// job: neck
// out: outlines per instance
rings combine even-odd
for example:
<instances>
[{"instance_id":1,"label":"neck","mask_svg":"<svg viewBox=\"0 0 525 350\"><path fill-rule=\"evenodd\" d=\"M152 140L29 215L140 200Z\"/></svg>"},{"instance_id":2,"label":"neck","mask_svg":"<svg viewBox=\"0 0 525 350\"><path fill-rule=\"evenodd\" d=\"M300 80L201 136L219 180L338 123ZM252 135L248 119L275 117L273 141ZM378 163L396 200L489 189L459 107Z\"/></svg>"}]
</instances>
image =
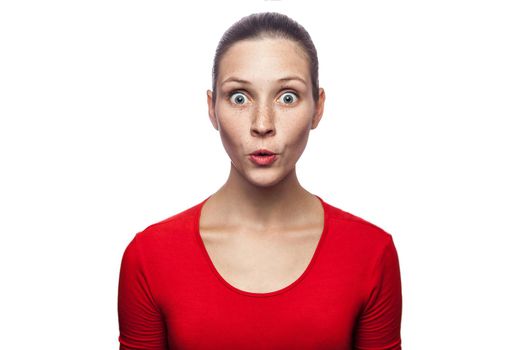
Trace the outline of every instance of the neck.
<instances>
[{"instance_id":1,"label":"neck","mask_svg":"<svg viewBox=\"0 0 525 350\"><path fill-rule=\"evenodd\" d=\"M231 164L230 174L226 182L217 192L213 194L214 200L222 209L224 216L224 220L239 220L251 222L254 227L264 229L281 226L285 223L290 221L290 218L304 216L304 208L312 205L312 201L317 201L312 194L303 188L300 184L297 177L295 167L289 172L285 178L281 179L274 184L270 183L264 185L252 183L244 176Z\"/></svg>"}]
</instances>

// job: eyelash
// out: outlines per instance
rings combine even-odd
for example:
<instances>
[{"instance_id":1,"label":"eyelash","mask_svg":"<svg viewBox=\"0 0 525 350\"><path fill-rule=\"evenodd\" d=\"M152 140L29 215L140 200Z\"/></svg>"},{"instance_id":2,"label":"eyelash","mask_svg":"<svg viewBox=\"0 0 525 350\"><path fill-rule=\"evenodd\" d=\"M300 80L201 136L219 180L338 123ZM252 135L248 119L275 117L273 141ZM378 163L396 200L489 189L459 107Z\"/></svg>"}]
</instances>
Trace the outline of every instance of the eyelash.
<instances>
[{"instance_id":1,"label":"eyelash","mask_svg":"<svg viewBox=\"0 0 525 350\"><path fill-rule=\"evenodd\" d=\"M237 93L241 93L245 94L247 93L243 90L234 90L228 93L228 100L231 101L232 96ZM285 95L283 94L289 93L293 94L295 96L295 100L293 104L298 100L299 100L299 95L295 91L287 90L289 91L284 91L280 96ZM234 103L231 104L235 105L242 106ZM283 88L286 89L286 87Z\"/></svg>"}]
</instances>

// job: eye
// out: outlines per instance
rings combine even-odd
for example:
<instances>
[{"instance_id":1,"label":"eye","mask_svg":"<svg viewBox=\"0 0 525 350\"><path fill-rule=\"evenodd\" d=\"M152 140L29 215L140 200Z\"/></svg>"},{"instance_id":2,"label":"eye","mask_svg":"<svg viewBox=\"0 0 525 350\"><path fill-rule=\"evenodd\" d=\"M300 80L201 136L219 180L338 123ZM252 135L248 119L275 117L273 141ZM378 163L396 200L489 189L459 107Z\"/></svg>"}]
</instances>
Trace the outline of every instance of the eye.
<instances>
[{"instance_id":1,"label":"eye","mask_svg":"<svg viewBox=\"0 0 525 350\"><path fill-rule=\"evenodd\" d=\"M240 105L242 105L246 103L247 99L245 95L243 93L239 92L234 92L230 94L230 101L235 104Z\"/></svg>"},{"instance_id":2,"label":"eye","mask_svg":"<svg viewBox=\"0 0 525 350\"><path fill-rule=\"evenodd\" d=\"M282 95L281 94L280 101L281 101L285 104L291 104L297 100L298 98L296 94L291 92L287 92Z\"/></svg>"}]
</instances>

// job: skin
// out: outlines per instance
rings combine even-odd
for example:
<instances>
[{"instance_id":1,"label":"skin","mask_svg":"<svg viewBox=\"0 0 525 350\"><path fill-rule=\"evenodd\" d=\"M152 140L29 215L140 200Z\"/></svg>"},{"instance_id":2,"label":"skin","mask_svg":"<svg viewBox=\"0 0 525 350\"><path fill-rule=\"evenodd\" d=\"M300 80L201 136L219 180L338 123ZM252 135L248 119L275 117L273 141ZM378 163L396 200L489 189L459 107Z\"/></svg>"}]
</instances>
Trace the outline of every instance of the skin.
<instances>
[{"instance_id":1,"label":"skin","mask_svg":"<svg viewBox=\"0 0 525 350\"><path fill-rule=\"evenodd\" d=\"M207 90L207 98L209 117L213 126L219 133L224 147L231 160L230 174L224 185L208 199L202 208L199 229L207 250L219 273L231 284L241 289L254 292L266 292L279 289L289 284L299 277L309 263L319 239L324 224L323 209L319 200L299 184L296 172L296 164L306 147L310 131L318 126L323 114L325 96L324 89L319 88L319 100L316 105L312 95L312 87L307 56L299 45L287 39L264 38L239 41L225 53L220 63L216 89L216 103L212 99L212 91ZM277 159L271 166L258 166L249 159L249 153L261 148L268 149L278 154ZM280 82L279 79L291 76L301 78L304 83L297 79ZM234 81L224 82L234 77L247 81L243 83Z\"/></svg>"}]
</instances>

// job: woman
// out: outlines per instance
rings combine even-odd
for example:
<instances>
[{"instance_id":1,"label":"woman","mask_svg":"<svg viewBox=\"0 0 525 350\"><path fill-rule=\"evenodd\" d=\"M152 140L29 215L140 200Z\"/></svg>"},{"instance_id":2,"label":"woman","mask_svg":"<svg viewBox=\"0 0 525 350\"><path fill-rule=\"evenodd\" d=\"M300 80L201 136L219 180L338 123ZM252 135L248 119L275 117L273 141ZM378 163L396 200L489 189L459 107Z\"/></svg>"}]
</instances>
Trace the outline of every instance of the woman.
<instances>
[{"instance_id":1,"label":"woman","mask_svg":"<svg viewBox=\"0 0 525 350\"><path fill-rule=\"evenodd\" d=\"M245 17L235 24L224 34L217 48L213 70L213 91L207 91L209 117L231 160L230 174L225 184L216 192L196 205L136 234L124 252L120 272L118 305L121 349L401 349L400 329L401 317L401 281L397 254L391 235L371 223L327 203L301 186L297 178L295 166L306 146L310 130L316 128L322 117L325 98L324 90L318 87L318 66L316 50L306 30L287 16L276 13L260 13Z\"/></svg>"}]
</instances>

